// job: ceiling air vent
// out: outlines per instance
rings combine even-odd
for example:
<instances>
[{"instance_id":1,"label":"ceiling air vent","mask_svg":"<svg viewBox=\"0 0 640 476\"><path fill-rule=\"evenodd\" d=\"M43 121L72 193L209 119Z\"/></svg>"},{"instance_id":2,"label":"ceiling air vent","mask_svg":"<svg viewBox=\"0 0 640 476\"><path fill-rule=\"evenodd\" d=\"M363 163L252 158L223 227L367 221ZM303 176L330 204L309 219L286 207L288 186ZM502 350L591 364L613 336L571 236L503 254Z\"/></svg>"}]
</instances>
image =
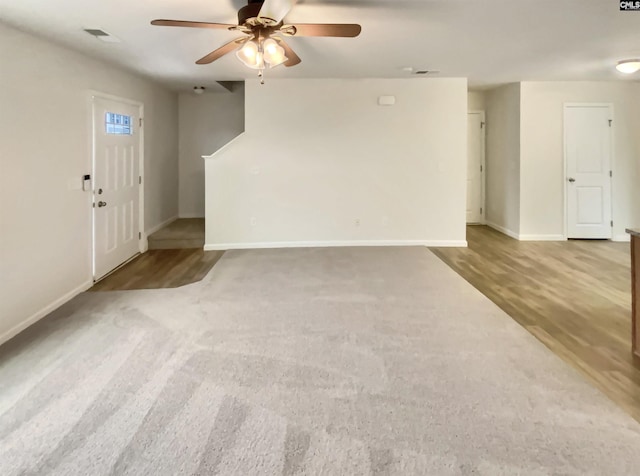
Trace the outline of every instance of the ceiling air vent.
<instances>
[{"instance_id":1,"label":"ceiling air vent","mask_svg":"<svg viewBox=\"0 0 640 476\"><path fill-rule=\"evenodd\" d=\"M85 29L84 31L88 33L93 36L99 37L100 36L108 36L110 35L106 32L102 30L98 29Z\"/></svg>"},{"instance_id":2,"label":"ceiling air vent","mask_svg":"<svg viewBox=\"0 0 640 476\"><path fill-rule=\"evenodd\" d=\"M89 29L84 29L85 32L93 36L102 41L110 43L117 43L121 41L116 37L101 29L87 28Z\"/></svg>"}]
</instances>

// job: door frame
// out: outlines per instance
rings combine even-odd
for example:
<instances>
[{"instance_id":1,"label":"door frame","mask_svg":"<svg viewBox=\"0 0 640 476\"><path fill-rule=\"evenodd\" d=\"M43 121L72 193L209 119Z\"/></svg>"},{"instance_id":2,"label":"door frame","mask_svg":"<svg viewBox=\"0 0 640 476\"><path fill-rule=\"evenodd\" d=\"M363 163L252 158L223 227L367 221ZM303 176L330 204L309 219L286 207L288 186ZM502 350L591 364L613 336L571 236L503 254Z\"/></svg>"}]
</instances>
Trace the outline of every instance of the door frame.
<instances>
[{"instance_id":1,"label":"door frame","mask_svg":"<svg viewBox=\"0 0 640 476\"><path fill-rule=\"evenodd\" d=\"M96 282L95 265L95 215L93 206L95 199L95 141L96 125L94 121L95 116L94 103L95 98L111 100L133 106L137 106L139 120L138 124L139 144L139 175L140 179L138 190L139 209L138 212L138 230L139 236L138 245L138 249L140 253L147 251L147 238L144 232L144 192L145 188L144 165L144 103L140 101L130 99L94 90L89 90L89 95L88 99L89 105L89 124L90 138L89 142L91 162L90 164L91 176L91 186L89 207L91 218L89 221L91 229L90 231L91 241L91 275L94 282Z\"/></svg>"},{"instance_id":2,"label":"door frame","mask_svg":"<svg viewBox=\"0 0 640 476\"><path fill-rule=\"evenodd\" d=\"M612 173L614 170L614 128L615 126L614 107L613 103L585 102L563 102L563 170L562 174L563 186L563 199L564 203L563 212L563 236L564 240L568 240L568 221L569 217L568 210L568 202L567 161L567 131L566 125L567 115L566 113L568 108L585 107L595 107L608 108L610 116L611 124L609 131L609 136L610 146L609 144L610 162L609 166ZM614 220L613 203L613 181L611 177L610 184L610 216L612 221ZM611 229L611 236L608 240L613 240L613 229Z\"/></svg>"},{"instance_id":3,"label":"door frame","mask_svg":"<svg viewBox=\"0 0 640 476\"><path fill-rule=\"evenodd\" d=\"M479 114L481 121L481 156L480 160L482 169L481 174L481 210L482 208L481 218L479 224L483 225L486 224L486 119L484 110L468 110L466 115L473 114Z\"/></svg>"}]
</instances>

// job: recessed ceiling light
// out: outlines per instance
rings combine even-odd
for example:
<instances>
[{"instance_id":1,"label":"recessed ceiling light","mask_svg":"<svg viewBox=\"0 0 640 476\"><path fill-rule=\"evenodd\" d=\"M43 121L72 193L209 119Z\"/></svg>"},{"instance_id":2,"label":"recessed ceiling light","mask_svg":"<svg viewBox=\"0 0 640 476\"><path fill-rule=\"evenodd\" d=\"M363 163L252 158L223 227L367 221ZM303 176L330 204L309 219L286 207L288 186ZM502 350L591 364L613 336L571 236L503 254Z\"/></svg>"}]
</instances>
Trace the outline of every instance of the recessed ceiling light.
<instances>
[{"instance_id":1,"label":"recessed ceiling light","mask_svg":"<svg viewBox=\"0 0 640 476\"><path fill-rule=\"evenodd\" d=\"M619 61L617 65L616 64L616 69L621 72L627 74L632 74L640 70L640 59L633 59L631 60L627 60Z\"/></svg>"},{"instance_id":2,"label":"recessed ceiling light","mask_svg":"<svg viewBox=\"0 0 640 476\"><path fill-rule=\"evenodd\" d=\"M404 67L403 66L402 71L410 73L413 72L414 68L410 66L406 66L408 67Z\"/></svg>"},{"instance_id":3,"label":"recessed ceiling light","mask_svg":"<svg viewBox=\"0 0 640 476\"><path fill-rule=\"evenodd\" d=\"M197 94L199 95L204 93L205 89L205 87L199 86L194 86L193 90L195 94Z\"/></svg>"}]
</instances>

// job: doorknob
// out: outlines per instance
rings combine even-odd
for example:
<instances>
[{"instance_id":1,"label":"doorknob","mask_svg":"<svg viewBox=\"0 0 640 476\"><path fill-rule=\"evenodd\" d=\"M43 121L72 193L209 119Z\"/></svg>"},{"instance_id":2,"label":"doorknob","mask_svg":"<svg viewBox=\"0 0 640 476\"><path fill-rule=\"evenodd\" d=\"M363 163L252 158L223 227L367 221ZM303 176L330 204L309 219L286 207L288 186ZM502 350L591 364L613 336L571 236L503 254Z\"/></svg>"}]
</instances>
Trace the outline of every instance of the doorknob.
<instances>
[{"instance_id":1,"label":"doorknob","mask_svg":"<svg viewBox=\"0 0 640 476\"><path fill-rule=\"evenodd\" d=\"M98 203L98 207L103 207L107 205L107 203L103 201L99 201Z\"/></svg>"},{"instance_id":2,"label":"doorknob","mask_svg":"<svg viewBox=\"0 0 640 476\"><path fill-rule=\"evenodd\" d=\"M570 183L574 183L575 181L575 179L571 177L569 177L568 180Z\"/></svg>"}]
</instances>

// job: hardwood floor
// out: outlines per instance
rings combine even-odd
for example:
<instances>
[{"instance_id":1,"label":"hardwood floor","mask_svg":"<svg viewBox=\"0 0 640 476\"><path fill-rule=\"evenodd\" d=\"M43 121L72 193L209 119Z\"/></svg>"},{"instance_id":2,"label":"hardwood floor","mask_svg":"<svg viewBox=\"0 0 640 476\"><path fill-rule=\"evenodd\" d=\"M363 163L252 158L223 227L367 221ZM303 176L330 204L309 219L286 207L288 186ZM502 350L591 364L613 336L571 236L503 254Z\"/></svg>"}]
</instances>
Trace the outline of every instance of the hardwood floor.
<instances>
[{"instance_id":1,"label":"hardwood floor","mask_svg":"<svg viewBox=\"0 0 640 476\"><path fill-rule=\"evenodd\" d=\"M190 249L194 248L203 249L205 242L205 218L180 218L152 234L148 238L148 244L149 250L164 249Z\"/></svg>"},{"instance_id":2,"label":"hardwood floor","mask_svg":"<svg viewBox=\"0 0 640 476\"><path fill-rule=\"evenodd\" d=\"M159 250L150 250L139 256L93 286L89 291L101 291L172 288L181 286L199 281L213 268L224 252L220 251L204 251L200 249L163 249Z\"/></svg>"},{"instance_id":3,"label":"hardwood floor","mask_svg":"<svg viewBox=\"0 0 640 476\"><path fill-rule=\"evenodd\" d=\"M468 248L432 248L433 252L475 287L489 298L561 358L585 375L599 389L640 422L640 363L631 353L631 300L630 247L628 243L590 240L573 240L565 242L519 242L485 226L467 226Z\"/></svg>"}]
</instances>

